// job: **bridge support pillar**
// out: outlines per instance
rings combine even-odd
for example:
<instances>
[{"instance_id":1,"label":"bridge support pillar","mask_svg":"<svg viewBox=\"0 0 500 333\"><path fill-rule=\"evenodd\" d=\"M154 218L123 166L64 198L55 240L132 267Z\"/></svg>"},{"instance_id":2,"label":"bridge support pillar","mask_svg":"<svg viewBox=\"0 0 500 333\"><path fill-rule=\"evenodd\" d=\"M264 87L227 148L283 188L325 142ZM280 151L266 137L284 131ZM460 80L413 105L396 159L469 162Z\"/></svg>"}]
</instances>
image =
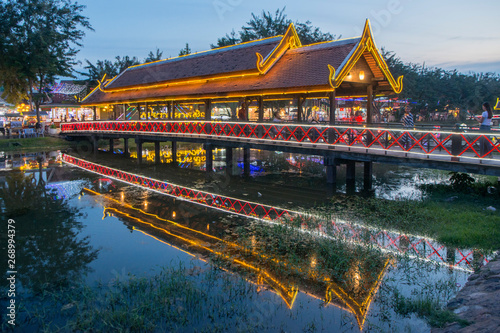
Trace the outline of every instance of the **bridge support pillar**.
<instances>
[{"instance_id":1,"label":"bridge support pillar","mask_svg":"<svg viewBox=\"0 0 500 333\"><path fill-rule=\"evenodd\" d=\"M155 148L155 163L156 165L160 164L160 143L159 141L155 141L154 146L155 144L154 150Z\"/></svg>"},{"instance_id":2,"label":"bridge support pillar","mask_svg":"<svg viewBox=\"0 0 500 333\"><path fill-rule=\"evenodd\" d=\"M355 192L355 162L354 160L350 160L346 162L346 190L347 194L354 194Z\"/></svg>"},{"instance_id":3,"label":"bridge support pillar","mask_svg":"<svg viewBox=\"0 0 500 333\"><path fill-rule=\"evenodd\" d=\"M91 138L91 142L93 153L96 156L98 152L98 140L96 136L94 134Z\"/></svg>"},{"instance_id":4,"label":"bridge support pillar","mask_svg":"<svg viewBox=\"0 0 500 333\"><path fill-rule=\"evenodd\" d=\"M124 148L123 155L125 156L129 156L129 151L128 138L124 138Z\"/></svg>"},{"instance_id":5,"label":"bridge support pillar","mask_svg":"<svg viewBox=\"0 0 500 333\"><path fill-rule=\"evenodd\" d=\"M114 152L114 139L109 139L109 151L112 155Z\"/></svg>"},{"instance_id":6,"label":"bridge support pillar","mask_svg":"<svg viewBox=\"0 0 500 333\"><path fill-rule=\"evenodd\" d=\"M208 175L213 172L213 154L212 145L207 143L207 144L204 145L204 147L206 154L206 171L207 175Z\"/></svg>"},{"instance_id":7,"label":"bridge support pillar","mask_svg":"<svg viewBox=\"0 0 500 333\"><path fill-rule=\"evenodd\" d=\"M326 176L327 184L329 185L328 189L328 193L330 194L334 194L336 192L337 188L336 180L337 176L336 159L332 156L324 156L324 164L326 168Z\"/></svg>"},{"instance_id":8,"label":"bridge support pillar","mask_svg":"<svg viewBox=\"0 0 500 333\"><path fill-rule=\"evenodd\" d=\"M364 190L367 191L371 191L372 189L372 181L373 163L371 162L364 162Z\"/></svg>"},{"instance_id":9,"label":"bridge support pillar","mask_svg":"<svg viewBox=\"0 0 500 333\"><path fill-rule=\"evenodd\" d=\"M226 175L231 176L235 175L234 174L233 170L234 166L233 159L233 148L228 147L225 149L226 153L225 159L226 167Z\"/></svg>"},{"instance_id":10,"label":"bridge support pillar","mask_svg":"<svg viewBox=\"0 0 500 333\"><path fill-rule=\"evenodd\" d=\"M176 141L173 140L171 145L172 159L172 165L176 166L177 164L177 145Z\"/></svg>"},{"instance_id":11,"label":"bridge support pillar","mask_svg":"<svg viewBox=\"0 0 500 333\"><path fill-rule=\"evenodd\" d=\"M243 148L243 166L244 164L243 173L244 177L249 177L250 175L250 148Z\"/></svg>"},{"instance_id":12,"label":"bridge support pillar","mask_svg":"<svg viewBox=\"0 0 500 333\"><path fill-rule=\"evenodd\" d=\"M137 152L137 160L139 165L143 164L142 163L142 143L143 143L141 139L135 139Z\"/></svg>"}]
</instances>

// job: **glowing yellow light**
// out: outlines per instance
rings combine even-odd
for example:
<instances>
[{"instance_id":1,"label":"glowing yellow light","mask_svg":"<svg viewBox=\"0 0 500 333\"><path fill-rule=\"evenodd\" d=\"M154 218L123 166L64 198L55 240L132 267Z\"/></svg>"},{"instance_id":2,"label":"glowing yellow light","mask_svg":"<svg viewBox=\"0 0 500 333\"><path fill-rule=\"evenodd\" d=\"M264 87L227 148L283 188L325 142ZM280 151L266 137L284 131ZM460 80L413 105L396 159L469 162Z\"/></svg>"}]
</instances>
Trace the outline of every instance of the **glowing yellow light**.
<instances>
[{"instance_id":1,"label":"glowing yellow light","mask_svg":"<svg viewBox=\"0 0 500 333\"><path fill-rule=\"evenodd\" d=\"M312 269L313 268L314 269L316 267L317 263L316 257L314 255L311 259L310 265Z\"/></svg>"},{"instance_id":2,"label":"glowing yellow light","mask_svg":"<svg viewBox=\"0 0 500 333\"><path fill-rule=\"evenodd\" d=\"M364 71L360 71L359 76L359 78L360 80L364 80L365 76L365 75Z\"/></svg>"},{"instance_id":3,"label":"glowing yellow light","mask_svg":"<svg viewBox=\"0 0 500 333\"><path fill-rule=\"evenodd\" d=\"M172 217L173 218L175 219L176 217L176 212L174 211L173 210Z\"/></svg>"},{"instance_id":4,"label":"glowing yellow light","mask_svg":"<svg viewBox=\"0 0 500 333\"><path fill-rule=\"evenodd\" d=\"M210 228L210 225L208 223L207 225L207 230L211 229Z\"/></svg>"}]
</instances>

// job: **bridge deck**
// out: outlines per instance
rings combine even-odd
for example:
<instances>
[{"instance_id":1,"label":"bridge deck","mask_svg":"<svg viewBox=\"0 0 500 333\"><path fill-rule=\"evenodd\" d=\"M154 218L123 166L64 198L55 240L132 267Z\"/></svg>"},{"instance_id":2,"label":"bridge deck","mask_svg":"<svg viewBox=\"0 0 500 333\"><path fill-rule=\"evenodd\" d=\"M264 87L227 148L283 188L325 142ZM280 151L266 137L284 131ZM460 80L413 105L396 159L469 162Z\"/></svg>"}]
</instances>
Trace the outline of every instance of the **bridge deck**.
<instances>
[{"instance_id":1,"label":"bridge deck","mask_svg":"<svg viewBox=\"0 0 500 333\"><path fill-rule=\"evenodd\" d=\"M336 125L332 126L304 124L225 122L195 121L104 121L68 123L62 125L62 133L71 136L97 136L101 138L135 138L145 141L164 141L175 140L191 142L209 143L215 146L243 147L329 156L347 160L368 161L391 163L500 176L500 133L493 132L465 131L420 130L414 129Z\"/></svg>"}]
</instances>

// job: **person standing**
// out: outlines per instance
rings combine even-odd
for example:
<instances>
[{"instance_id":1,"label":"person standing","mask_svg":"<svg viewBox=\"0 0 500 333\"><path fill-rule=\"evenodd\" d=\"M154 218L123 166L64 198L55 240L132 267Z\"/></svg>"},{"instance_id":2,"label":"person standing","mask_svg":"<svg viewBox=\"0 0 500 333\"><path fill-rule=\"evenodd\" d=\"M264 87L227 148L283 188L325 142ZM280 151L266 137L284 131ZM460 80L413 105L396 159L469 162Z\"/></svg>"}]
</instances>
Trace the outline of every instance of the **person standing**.
<instances>
[{"instance_id":1,"label":"person standing","mask_svg":"<svg viewBox=\"0 0 500 333\"><path fill-rule=\"evenodd\" d=\"M491 128L492 119L493 115L490 104L488 102L484 102L482 105L483 112L479 118L473 114L474 119L478 121L480 125L480 132L490 132ZM480 148L480 157L484 157L488 153L489 153L492 147L487 137L485 137L489 134L485 134L480 136L479 142Z\"/></svg>"},{"instance_id":2,"label":"person standing","mask_svg":"<svg viewBox=\"0 0 500 333\"><path fill-rule=\"evenodd\" d=\"M411 112L411 107L407 105L404 110L404 115L402 119L403 128L408 129L412 129L414 126L414 118L412 113ZM410 145L410 134L406 131L405 130L403 141L404 148L406 151Z\"/></svg>"},{"instance_id":3,"label":"person standing","mask_svg":"<svg viewBox=\"0 0 500 333\"><path fill-rule=\"evenodd\" d=\"M280 130L281 132L281 127L279 126L273 125L270 130L269 132L273 139L276 139L279 135ZM275 123L280 123L283 121L279 114L279 111L275 111L273 114L273 117L272 122Z\"/></svg>"}]
</instances>

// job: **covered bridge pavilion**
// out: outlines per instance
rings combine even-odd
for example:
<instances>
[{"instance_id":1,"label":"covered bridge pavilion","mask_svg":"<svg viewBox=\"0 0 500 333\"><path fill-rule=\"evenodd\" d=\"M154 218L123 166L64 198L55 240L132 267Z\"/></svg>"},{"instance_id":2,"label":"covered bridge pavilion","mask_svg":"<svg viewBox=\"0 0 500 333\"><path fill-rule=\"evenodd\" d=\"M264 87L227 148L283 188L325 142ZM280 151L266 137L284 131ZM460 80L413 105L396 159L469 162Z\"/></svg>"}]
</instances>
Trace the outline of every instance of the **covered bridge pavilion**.
<instances>
[{"instance_id":1,"label":"covered bridge pavilion","mask_svg":"<svg viewBox=\"0 0 500 333\"><path fill-rule=\"evenodd\" d=\"M138 111L140 119L154 119L154 111L163 110L163 118L170 120L176 119L176 107L182 104L198 104L203 112L198 113L198 119L212 120L212 108L219 103L238 102L240 110L238 120L249 121L248 109L251 103L257 104L257 116L253 119L260 122L264 121L264 103L270 101L294 101L297 111L294 121L302 123L305 119L303 106L306 99L326 99L327 124L335 124L336 97L367 97L366 123L372 123L373 97L400 93L402 89L402 76L395 80L375 44L368 19L361 37L324 42L303 46L292 23L284 35L254 41L130 67L111 80L104 78L94 90L82 101L83 105L94 107L94 120L96 120L96 106L114 111L114 119L126 119L127 113L132 108Z\"/></svg>"},{"instance_id":2,"label":"covered bridge pavilion","mask_svg":"<svg viewBox=\"0 0 500 333\"><path fill-rule=\"evenodd\" d=\"M366 123L372 123L374 97L401 93L403 77L394 78L375 43L368 19L361 37L323 42L303 46L292 23L284 35L263 39L174 58L129 67L113 79L100 81L98 86L82 101L83 105L94 107L94 120L96 120L96 107L112 111L113 119L157 119L159 113L168 121L178 119L179 106L189 104L199 104L198 121L214 121L212 110L220 103L239 103L238 121L249 122L249 105L257 105L252 121L263 122L271 117L264 117L264 103L278 101L288 101L295 104L297 110L292 121L300 123L305 121L304 104L306 100L323 100L322 105L327 105L323 119L327 125L335 125L336 99L346 97L367 97ZM216 144L226 148L226 165L232 165L232 147L244 147L244 174L249 174L250 147L281 150L287 148L271 146L267 147L257 145L218 141ZM340 162L326 154L327 182L335 184L336 165ZM159 155L159 138L142 136L136 138L137 150L142 150L142 142L150 140L155 141L155 155ZM371 188L371 161L365 161L365 187ZM207 170L212 170L212 151L209 147L214 143L204 140L207 156ZM128 138L135 137L126 133L106 134L109 138L125 137L125 151L128 151ZM354 181L354 159L347 162L347 179ZM175 157L176 139L190 141L192 137L172 138L172 152ZM135 112L136 118L126 117ZM139 164L143 156L138 154ZM113 151L113 144L111 139L110 147ZM235 121L235 111L231 118Z\"/></svg>"}]
</instances>

